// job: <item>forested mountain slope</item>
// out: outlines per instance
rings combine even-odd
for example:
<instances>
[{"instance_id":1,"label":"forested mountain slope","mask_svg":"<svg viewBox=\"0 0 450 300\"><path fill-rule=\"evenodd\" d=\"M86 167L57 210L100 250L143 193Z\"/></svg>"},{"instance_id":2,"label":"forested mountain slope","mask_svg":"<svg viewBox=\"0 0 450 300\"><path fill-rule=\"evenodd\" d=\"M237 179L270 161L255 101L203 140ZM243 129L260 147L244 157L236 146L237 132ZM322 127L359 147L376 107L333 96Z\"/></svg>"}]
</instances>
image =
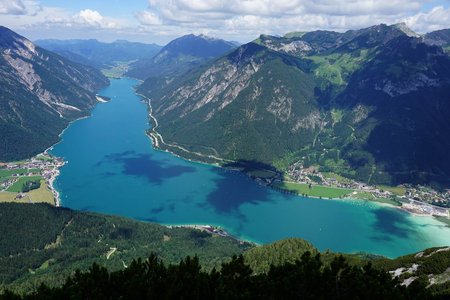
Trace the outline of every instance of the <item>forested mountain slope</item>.
<instances>
[{"instance_id":1,"label":"forested mountain slope","mask_svg":"<svg viewBox=\"0 0 450 300\"><path fill-rule=\"evenodd\" d=\"M187 256L197 256L199 261L191 260L183 260L182 267L192 266L194 272L229 269L229 263L233 255L243 255L243 259L237 259L232 263L235 267L234 271L245 270L245 276L267 274L272 277L278 271L279 280L285 281L298 272L314 273L334 266L354 272L359 272L371 261L373 273L382 277L389 286L406 282L414 282L413 286L422 287L418 291L424 291L424 286L429 286L428 291L438 295L450 295L449 287L450 247L428 249L421 252L401 257L394 260L363 253L351 254L340 254L329 251L321 252L308 242L301 239L288 239L275 242L271 244L259 246L200 230L185 228L172 228L145 222L140 222L123 218L78 211L41 204L25 204L3 203L0 207L0 226L6 234L0 235L0 292L6 288L20 293L32 291L42 283L56 287L64 284L66 276L73 275L75 270L87 271L94 262L111 270L128 273L127 277L140 276L134 273L136 264L131 261L140 258L145 259L154 253L150 263L154 263L159 259L168 264L176 264ZM173 280L164 277L164 272L159 267L160 284L171 288ZM358 282L359 278L370 274L349 273L348 281ZM180 284L187 284L187 278L180 277ZM291 288L296 289L300 281L295 281ZM121 285L116 282L113 286L117 288ZM392 277L399 281L389 281Z\"/></svg>"},{"instance_id":2,"label":"forested mountain slope","mask_svg":"<svg viewBox=\"0 0 450 300\"><path fill-rule=\"evenodd\" d=\"M92 66L101 69L107 69L112 67L119 62L127 62L134 61L148 57L153 57L162 47L155 44L147 44L120 40L110 43L106 43L95 40L59 40L47 39L45 40L39 40L35 41L36 44L43 48L54 52L73 61L83 64Z\"/></svg>"},{"instance_id":3,"label":"forested mountain slope","mask_svg":"<svg viewBox=\"0 0 450 300\"><path fill-rule=\"evenodd\" d=\"M181 77L170 80L146 80L138 90L151 99L154 115L158 121L158 129L170 149L177 152L176 145L192 151L233 160L252 160L270 164L282 170L290 164L300 161L304 166L319 165L321 171L332 171L350 178L374 184L427 183L437 182L447 186L450 177L449 150L450 123L446 117L450 111L450 58L440 46L431 45L403 24L381 25L341 33L325 31L318 31L282 37L263 36L208 64L198 67Z\"/></svg>"},{"instance_id":4,"label":"forested mountain slope","mask_svg":"<svg viewBox=\"0 0 450 300\"><path fill-rule=\"evenodd\" d=\"M118 217L82 212L40 204L26 204L0 203L0 226L5 234L0 234L0 288L9 287L18 291L29 291L37 287L43 282L53 286L62 284L66 277L77 269L86 270L95 262L114 270L124 269L134 259L147 257L153 252L167 263L177 263L186 256L198 256L203 267L208 270L218 266L235 254L240 254L252 244L237 241L229 237L223 237L206 232L185 228L170 228L156 224L136 221Z\"/></svg>"},{"instance_id":5,"label":"forested mountain slope","mask_svg":"<svg viewBox=\"0 0 450 300\"><path fill-rule=\"evenodd\" d=\"M182 74L188 70L205 62L220 56L237 47L234 43L219 39L212 38L202 35L196 35L190 34L178 38L170 42L165 46L155 55L149 55L139 60L131 65L129 70L126 75L136 78L144 80L148 78L161 77L171 77Z\"/></svg>"},{"instance_id":6,"label":"forested mountain slope","mask_svg":"<svg viewBox=\"0 0 450 300\"><path fill-rule=\"evenodd\" d=\"M95 95L99 88L106 86L109 82L100 72L94 68L72 62L56 54L40 48L25 38L4 27L0 27L0 161L16 160L26 158L41 152L59 140L58 136L70 121L88 115L90 110L97 101Z\"/></svg>"}]
</instances>

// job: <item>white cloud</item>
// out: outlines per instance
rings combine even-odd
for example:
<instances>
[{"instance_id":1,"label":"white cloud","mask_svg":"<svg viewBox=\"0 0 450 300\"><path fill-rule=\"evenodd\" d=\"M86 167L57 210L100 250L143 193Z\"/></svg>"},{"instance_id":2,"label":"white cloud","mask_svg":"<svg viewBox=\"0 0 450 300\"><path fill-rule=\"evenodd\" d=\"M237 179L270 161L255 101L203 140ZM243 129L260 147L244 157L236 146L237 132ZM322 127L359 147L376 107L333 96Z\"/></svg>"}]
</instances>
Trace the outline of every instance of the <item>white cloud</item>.
<instances>
[{"instance_id":1,"label":"white cloud","mask_svg":"<svg viewBox=\"0 0 450 300\"><path fill-rule=\"evenodd\" d=\"M183 34L194 33L201 33L232 40L246 42L255 38L261 34L282 34L292 31L331 30L342 31L367 27L381 23L391 24L405 21L414 30L420 33L443 28L450 27L450 17L449 0L147 0L148 8L141 11L127 11L127 4L121 3L123 10L118 17L103 15L102 11L84 7L74 11L63 7L67 1L58 1L60 7L39 6L44 0L0 0L1 24L26 34L30 33L34 36L50 36L53 31L58 37L65 35L103 39L125 38L137 40L164 43ZM138 0L145 4L146 0Z\"/></svg>"},{"instance_id":2,"label":"white cloud","mask_svg":"<svg viewBox=\"0 0 450 300\"><path fill-rule=\"evenodd\" d=\"M421 12L413 16L405 18L405 23L413 29L423 33L445 28L450 28L450 8L445 8L442 6L438 6L433 8L427 12Z\"/></svg>"},{"instance_id":3,"label":"white cloud","mask_svg":"<svg viewBox=\"0 0 450 300\"><path fill-rule=\"evenodd\" d=\"M156 25L160 25L162 24L162 20L155 14L149 11L141 11L136 14L136 16L140 23L146 25L152 26Z\"/></svg>"},{"instance_id":4,"label":"white cloud","mask_svg":"<svg viewBox=\"0 0 450 300\"><path fill-rule=\"evenodd\" d=\"M0 0L0 14L23 15L28 13L25 5L23 1L19 0Z\"/></svg>"},{"instance_id":5,"label":"white cloud","mask_svg":"<svg viewBox=\"0 0 450 300\"><path fill-rule=\"evenodd\" d=\"M271 17L280 17L293 15L314 14L324 14L332 16L376 15L380 14L395 15L400 13L413 12L418 12L423 4L431 0L349 0L345 1L331 0L279 0L275 1L271 0L174 0L170 1L164 0L149 0L149 9L155 12L161 16L169 19L178 20L180 15L202 16L207 17L211 13L225 17L245 15L249 15Z\"/></svg>"},{"instance_id":6,"label":"white cloud","mask_svg":"<svg viewBox=\"0 0 450 300\"><path fill-rule=\"evenodd\" d=\"M448 18L448 10L440 6L423 13L424 6L433 7L433 3L441 0L349 0L343 1L331 0L186 0L148 0L148 9L135 15L142 26L141 30L157 35L168 35L175 36L188 33L208 33L216 36L247 41L253 39L262 33L269 34L283 34L290 31L330 30L343 31L351 29L358 29L382 23L391 24L406 21L416 30L420 32L446 27L450 27L450 22Z\"/></svg>"},{"instance_id":7,"label":"white cloud","mask_svg":"<svg viewBox=\"0 0 450 300\"><path fill-rule=\"evenodd\" d=\"M104 17L97 11L89 9L84 9L86 10L82 10L72 18L72 22L69 21L68 23L74 23L84 25L95 28L113 29L117 29L122 27L119 23L113 20Z\"/></svg>"},{"instance_id":8,"label":"white cloud","mask_svg":"<svg viewBox=\"0 0 450 300\"><path fill-rule=\"evenodd\" d=\"M101 26L103 21L103 16L97 11L95 11L90 9L87 9L80 11L75 17L76 20L82 23L86 23L93 26Z\"/></svg>"}]
</instances>

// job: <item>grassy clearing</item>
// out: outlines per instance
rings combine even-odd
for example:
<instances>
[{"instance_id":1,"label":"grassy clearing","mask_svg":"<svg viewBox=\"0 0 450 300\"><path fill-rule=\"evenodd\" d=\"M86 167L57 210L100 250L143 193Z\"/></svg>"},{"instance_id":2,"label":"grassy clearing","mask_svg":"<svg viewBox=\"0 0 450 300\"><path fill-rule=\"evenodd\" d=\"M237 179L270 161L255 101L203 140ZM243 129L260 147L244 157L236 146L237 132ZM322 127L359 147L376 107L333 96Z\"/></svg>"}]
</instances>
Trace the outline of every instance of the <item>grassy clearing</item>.
<instances>
[{"instance_id":1,"label":"grassy clearing","mask_svg":"<svg viewBox=\"0 0 450 300\"><path fill-rule=\"evenodd\" d=\"M333 122L333 126L338 123L341 122L344 114L343 110L333 109L332 108L331 114Z\"/></svg>"},{"instance_id":2,"label":"grassy clearing","mask_svg":"<svg viewBox=\"0 0 450 300\"><path fill-rule=\"evenodd\" d=\"M26 169L8 170L10 169L0 169L0 179L7 178L11 177L13 174L20 174L20 175L28 173L28 170Z\"/></svg>"},{"instance_id":3,"label":"grassy clearing","mask_svg":"<svg viewBox=\"0 0 450 300\"><path fill-rule=\"evenodd\" d=\"M404 196L406 192L406 188L398 186L399 187L383 186L378 186L379 189L391 192L398 196Z\"/></svg>"},{"instance_id":4,"label":"grassy clearing","mask_svg":"<svg viewBox=\"0 0 450 300\"><path fill-rule=\"evenodd\" d=\"M335 173L331 172L322 172L322 175L326 178L334 178L338 183L345 184L353 182L349 179Z\"/></svg>"},{"instance_id":5,"label":"grassy clearing","mask_svg":"<svg viewBox=\"0 0 450 300\"><path fill-rule=\"evenodd\" d=\"M17 193L21 192L24 185L27 181L31 181L42 180L42 176L22 176L24 177L20 177L17 182L16 182L6 190L9 192L12 192Z\"/></svg>"},{"instance_id":6,"label":"grassy clearing","mask_svg":"<svg viewBox=\"0 0 450 300\"><path fill-rule=\"evenodd\" d=\"M368 192L357 192L356 194L352 194L351 197L352 198L362 200L367 200L376 202L381 203L387 204L395 206L401 206L401 203L393 199L389 198L379 198L375 197L372 193Z\"/></svg>"},{"instance_id":7,"label":"grassy clearing","mask_svg":"<svg viewBox=\"0 0 450 300\"><path fill-rule=\"evenodd\" d=\"M3 202L14 202L15 196L17 195L16 193L4 192L0 192L0 203Z\"/></svg>"},{"instance_id":8,"label":"grassy clearing","mask_svg":"<svg viewBox=\"0 0 450 300\"><path fill-rule=\"evenodd\" d=\"M356 193L351 195L351 198L359 199L364 200L368 200L372 201L376 199L373 195L372 193L366 192L358 192Z\"/></svg>"},{"instance_id":9,"label":"grassy clearing","mask_svg":"<svg viewBox=\"0 0 450 300\"><path fill-rule=\"evenodd\" d=\"M52 263L56 260L54 259L50 259L46 261L37 269L35 270L38 271L42 271L47 269L50 265Z\"/></svg>"},{"instance_id":10,"label":"grassy clearing","mask_svg":"<svg viewBox=\"0 0 450 300\"><path fill-rule=\"evenodd\" d=\"M275 184L275 187L293 192L302 195L304 194L312 197L333 198L339 198L347 195L353 192L353 190L333 187L329 187L313 185L310 189L307 184L292 183L288 182L281 183Z\"/></svg>"},{"instance_id":11,"label":"grassy clearing","mask_svg":"<svg viewBox=\"0 0 450 300\"><path fill-rule=\"evenodd\" d=\"M53 161L53 158L43 154L38 154L40 155L36 156L36 159L43 161Z\"/></svg>"},{"instance_id":12,"label":"grassy clearing","mask_svg":"<svg viewBox=\"0 0 450 300\"><path fill-rule=\"evenodd\" d=\"M41 180L41 184L40 188L31 191L27 193L28 196L31 201L35 203L48 203L54 205L55 203L53 195L49 188L47 186L44 180Z\"/></svg>"},{"instance_id":13,"label":"grassy clearing","mask_svg":"<svg viewBox=\"0 0 450 300\"><path fill-rule=\"evenodd\" d=\"M114 66L109 69L102 69L101 71L106 77L115 78L119 78L121 77L128 71L129 65L132 62L115 62L115 66Z\"/></svg>"},{"instance_id":14,"label":"grassy clearing","mask_svg":"<svg viewBox=\"0 0 450 300\"><path fill-rule=\"evenodd\" d=\"M40 174L40 170L38 169L18 169L12 170L4 169L0 169L0 182L6 181L6 180L11 178L14 174L22 175L30 173L36 174Z\"/></svg>"},{"instance_id":15,"label":"grassy clearing","mask_svg":"<svg viewBox=\"0 0 450 300\"><path fill-rule=\"evenodd\" d=\"M44 180L41 180L41 185L39 189L36 189L24 194L25 196L19 200L14 198L19 194L15 192L0 192L0 203L3 202L29 203L47 203L53 205L55 204L54 198L52 193L47 186Z\"/></svg>"},{"instance_id":16,"label":"grassy clearing","mask_svg":"<svg viewBox=\"0 0 450 300\"><path fill-rule=\"evenodd\" d=\"M359 56L355 56L350 54L334 54L323 56L311 56L307 58L310 59L316 64L316 68L314 72L317 77L324 79L333 83L337 85L341 85L346 84L349 75L359 68L362 62L366 60L368 54L367 50L362 50Z\"/></svg>"}]
</instances>

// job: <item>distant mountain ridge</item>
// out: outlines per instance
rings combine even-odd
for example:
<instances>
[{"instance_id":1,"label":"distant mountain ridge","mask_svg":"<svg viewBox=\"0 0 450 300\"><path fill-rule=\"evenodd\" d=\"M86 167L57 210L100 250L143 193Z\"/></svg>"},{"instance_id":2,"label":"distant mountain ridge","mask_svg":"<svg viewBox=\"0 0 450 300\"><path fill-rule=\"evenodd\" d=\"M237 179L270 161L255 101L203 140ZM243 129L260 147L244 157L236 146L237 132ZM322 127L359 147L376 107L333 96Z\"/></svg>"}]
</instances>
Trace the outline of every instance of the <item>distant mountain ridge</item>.
<instances>
[{"instance_id":1,"label":"distant mountain ridge","mask_svg":"<svg viewBox=\"0 0 450 300\"><path fill-rule=\"evenodd\" d=\"M58 135L67 125L71 121L89 114L89 110L97 103L96 96L98 89L110 83L97 69L75 63L47 50L42 49L23 37L4 27L0 27L0 161L16 160L26 158L41 152L59 140Z\"/></svg>"},{"instance_id":2,"label":"distant mountain ridge","mask_svg":"<svg viewBox=\"0 0 450 300\"><path fill-rule=\"evenodd\" d=\"M149 77L174 76L181 74L192 68L212 59L216 58L237 47L235 43L213 38L203 35L199 35L189 34L176 39L170 42L165 46L154 56L149 56L138 61L130 66L130 70L126 75L140 79L146 79Z\"/></svg>"},{"instance_id":3,"label":"distant mountain ridge","mask_svg":"<svg viewBox=\"0 0 450 300\"><path fill-rule=\"evenodd\" d=\"M335 172L346 177L375 184L434 183L450 184L450 144L444 136L450 136L450 124L447 117L450 113L450 58L439 46L429 45L427 38L417 35L404 24L386 25L382 24L363 29L344 32L317 31L280 37L263 35L253 42L241 46L234 51L173 80L147 80L137 90L152 100L153 112L158 121L158 129L171 150L184 155L177 146L190 151L233 160L252 160L271 164L282 170L290 164L300 161L304 166L319 165L321 171Z\"/></svg>"},{"instance_id":4,"label":"distant mountain ridge","mask_svg":"<svg viewBox=\"0 0 450 300\"><path fill-rule=\"evenodd\" d=\"M425 42L432 45L436 45L441 47L448 53L450 53L450 29L442 29L444 30L439 30L432 32L428 33L424 36Z\"/></svg>"},{"instance_id":5,"label":"distant mountain ridge","mask_svg":"<svg viewBox=\"0 0 450 300\"><path fill-rule=\"evenodd\" d=\"M100 42L100 41L92 39L88 40L66 40L44 39L35 41L35 43L41 47L59 54L62 56L79 63L92 66L100 69L113 67L116 62L135 61L147 57L151 57L157 53L162 47L155 44L147 44L134 42L130 42L125 40L119 40L109 43Z\"/></svg>"}]
</instances>

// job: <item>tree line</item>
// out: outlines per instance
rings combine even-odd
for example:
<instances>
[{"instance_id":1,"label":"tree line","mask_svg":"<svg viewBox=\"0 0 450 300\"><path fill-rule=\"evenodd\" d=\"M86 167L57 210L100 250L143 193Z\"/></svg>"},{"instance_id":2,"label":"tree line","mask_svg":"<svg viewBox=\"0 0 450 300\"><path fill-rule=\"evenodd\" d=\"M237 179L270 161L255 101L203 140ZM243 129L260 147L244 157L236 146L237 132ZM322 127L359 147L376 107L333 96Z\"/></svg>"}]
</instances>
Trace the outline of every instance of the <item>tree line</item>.
<instances>
[{"instance_id":1,"label":"tree line","mask_svg":"<svg viewBox=\"0 0 450 300\"><path fill-rule=\"evenodd\" d=\"M126 269L111 272L95 263L87 272L76 271L74 275L67 278L66 282L61 287L50 287L42 284L35 292L25 295L19 295L6 290L0 297L1 300L12 299L378 299L434 299L421 282L414 282L407 287L400 285L398 280L392 278L388 273L374 269L370 263L362 267L350 266L343 256L336 256L330 264L324 265L319 254L313 255L307 251L298 261L277 266L271 266L269 272L257 274L245 263L243 256L234 256L229 262L223 263L219 272L215 269L209 272L203 271L197 257L185 257L179 264L167 265L153 253L147 260L134 260Z\"/></svg>"}]
</instances>

